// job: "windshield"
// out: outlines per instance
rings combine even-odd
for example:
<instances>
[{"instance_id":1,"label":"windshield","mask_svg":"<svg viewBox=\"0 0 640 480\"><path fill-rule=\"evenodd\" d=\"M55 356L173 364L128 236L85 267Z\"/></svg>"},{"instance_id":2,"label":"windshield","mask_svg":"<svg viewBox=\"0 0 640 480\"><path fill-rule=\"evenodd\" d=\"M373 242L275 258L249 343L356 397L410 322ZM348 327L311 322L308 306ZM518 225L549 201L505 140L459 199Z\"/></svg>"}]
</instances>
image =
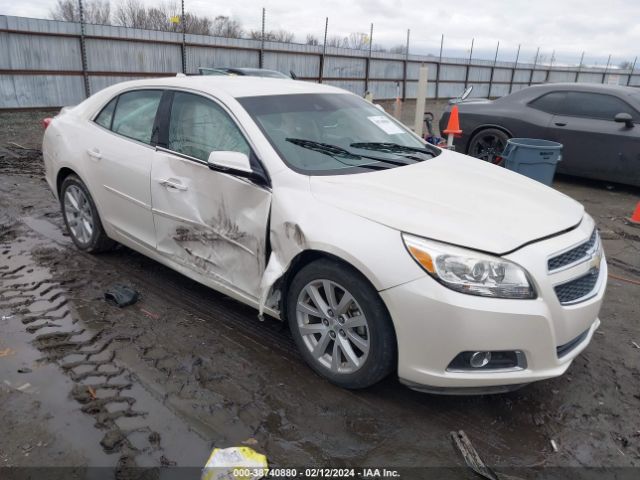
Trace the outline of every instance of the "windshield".
<instances>
[{"instance_id":1,"label":"windshield","mask_svg":"<svg viewBox=\"0 0 640 480\"><path fill-rule=\"evenodd\" d=\"M296 171L307 174L334 174L357 173L397 167L429 159L438 154L438 150L427 147L407 129L372 104L354 95L338 94L300 94L248 97L237 99L251 116L286 163Z\"/></svg>"},{"instance_id":2,"label":"windshield","mask_svg":"<svg viewBox=\"0 0 640 480\"><path fill-rule=\"evenodd\" d=\"M269 70L261 69L245 69L240 71L247 75L251 76L266 77L273 78L290 79L290 77L278 71Z\"/></svg>"}]
</instances>

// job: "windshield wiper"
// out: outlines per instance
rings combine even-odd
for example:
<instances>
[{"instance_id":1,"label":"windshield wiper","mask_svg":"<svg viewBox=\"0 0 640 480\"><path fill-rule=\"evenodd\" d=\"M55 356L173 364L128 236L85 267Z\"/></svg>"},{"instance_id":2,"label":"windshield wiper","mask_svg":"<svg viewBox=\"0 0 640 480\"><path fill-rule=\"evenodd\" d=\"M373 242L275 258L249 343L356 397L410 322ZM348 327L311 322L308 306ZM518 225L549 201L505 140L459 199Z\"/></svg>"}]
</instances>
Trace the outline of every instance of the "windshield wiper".
<instances>
[{"instance_id":1,"label":"windshield wiper","mask_svg":"<svg viewBox=\"0 0 640 480\"><path fill-rule=\"evenodd\" d=\"M406 162L392 160L384 158L366 155L355 154L343 148L338 146L310 140L295 138L286 138L287 141L301 147L331 156L340 162L340 158L353 159L367 159L398 166L404 166L410 164ZM357 165L349 164L345 162L340 163L353 167L359 167L375 169L379 170L389 168L369 163Z\"/></svg>"},{"instance_id":2,"label":"windshield wiper","mask_svg":"<svg viewBox=\"0 0 640 480\"><path fill-rule=\"evenodd\" d=\"M360 149L376 151L393 154L407 154L418 153L430 155L432 158L436 156L437 152L427 147L422 148L418 147L410 147L394 143L376 142L362 142L360 143L354 143L350 144L351 147ZM423 161L426 159L412 155L405 155L406 157L419 161Z\"/></svg>"}]
</instances>

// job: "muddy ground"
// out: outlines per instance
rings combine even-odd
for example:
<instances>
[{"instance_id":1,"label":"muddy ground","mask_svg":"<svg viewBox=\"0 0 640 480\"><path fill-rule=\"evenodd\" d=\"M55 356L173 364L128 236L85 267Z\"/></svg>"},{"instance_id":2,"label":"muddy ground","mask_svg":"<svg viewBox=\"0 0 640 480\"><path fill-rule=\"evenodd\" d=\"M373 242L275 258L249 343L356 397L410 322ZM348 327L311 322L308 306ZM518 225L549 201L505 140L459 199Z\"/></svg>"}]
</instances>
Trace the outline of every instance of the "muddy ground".
<instances>
[{"instance_id":1,"label":"muddy ground","mask_svg":"<svg viewBox=\"0 0 640 480\"><path fill-rule=\"evenodd\" d=\"M166 467L183 478L196 478L211 449L246 444L267 455L272 466L373 466L402 468L402 478L475 478L451 443L450 431L464 430L485 462L505 478L588 478L608 478L585 467L615 468L615 478L638 478L640 459L640 230L624 223L638 200L638 189L560 178L554 187L583 202L601 229L612 274L601 315L602 325L591 344L562 378L532 384L511 394L469 397L442 397L413 392L391 378L368 390L353 392L331 386L304 365L285 326L274 320L259 322L253 310L204 287L124 247L94 257L76 250L67 236L59 210L42 177L39 119L43 112L0 114L0 203L0 479L34 473L18 467L47 467L45 475L30 478L159 478L158 470L135 470L128 467ZM121 310L103 301L104 290L117 282L132 286L142 294L139 303Z\"/></svg>"}]
</instances>

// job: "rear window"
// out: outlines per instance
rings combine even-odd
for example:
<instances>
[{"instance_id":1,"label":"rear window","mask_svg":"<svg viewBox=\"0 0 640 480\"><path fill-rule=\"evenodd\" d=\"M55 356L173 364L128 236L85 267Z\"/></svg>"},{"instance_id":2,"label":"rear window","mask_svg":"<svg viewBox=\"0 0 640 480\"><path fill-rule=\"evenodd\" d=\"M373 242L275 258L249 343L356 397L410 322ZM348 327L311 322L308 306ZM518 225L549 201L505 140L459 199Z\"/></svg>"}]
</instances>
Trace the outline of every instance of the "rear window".
<instances>
[{"instance_id":1,"label":"rear window","mask_svg":"<svg viewBox=\"0 0 640 480\"><path fill-rule=\"evenodd\" d=\"M109 102L103 109L96 118L95 122L104 128L111 129L111 124L115 107L118 98L115 98Z\"/></svg>"},{"instance_id":2,"label":"rear window","mask_svg":"<svg viewBox=\"0 0 640 480\"><path fill-rule=\"evenodd\" d=\"M540 97L530 102L529 106L548 113L561 113L561 108L566 98L566 92L551 92Z\"/></svg>"},{"instance_id":3,"label":"rear window","mask_svg":"<svg viewBox=\"0 0 640 480\"><path fill-rule=\"evenodd\" d=\"M118 97L111 123L111 130L116 133L143 143L150 144L157 110L163 93L161 90L141 90L124 93Z\"/></svg>"}]
</instances>

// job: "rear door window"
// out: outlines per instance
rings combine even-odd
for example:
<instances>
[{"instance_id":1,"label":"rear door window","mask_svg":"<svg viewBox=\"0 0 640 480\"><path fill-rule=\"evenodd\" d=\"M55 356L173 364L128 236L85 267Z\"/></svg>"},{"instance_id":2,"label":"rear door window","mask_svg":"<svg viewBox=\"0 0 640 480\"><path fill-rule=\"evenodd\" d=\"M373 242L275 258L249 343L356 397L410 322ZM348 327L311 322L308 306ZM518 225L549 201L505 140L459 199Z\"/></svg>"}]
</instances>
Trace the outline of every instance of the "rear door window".
<instances>
[{"instance_id":1,"label":"rear door window","mask_svg":"<svg viewBox=\"0 0 640 480\"><path fill-rule=\"evenodd\" d=\"M150 145L157 111L163 92L160 90L139 90L125 93L119 96L115 109L115 113L112 122L112 130L116 133L141 142Z\"/></svg>"}]
</instances>

